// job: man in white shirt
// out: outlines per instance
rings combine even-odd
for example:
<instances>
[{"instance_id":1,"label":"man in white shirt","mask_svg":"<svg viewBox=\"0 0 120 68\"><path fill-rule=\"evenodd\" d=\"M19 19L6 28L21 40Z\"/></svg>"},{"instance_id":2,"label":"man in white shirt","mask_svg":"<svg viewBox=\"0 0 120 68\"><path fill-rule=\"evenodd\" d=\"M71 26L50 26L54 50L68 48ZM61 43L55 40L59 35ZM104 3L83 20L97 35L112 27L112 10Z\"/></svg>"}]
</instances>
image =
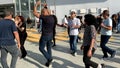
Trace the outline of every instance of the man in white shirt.
<instances>
[{"instance_id":1,"label":"man in white shirt","mask_svg":"<svg viewBox=\"0 0 120 68\"><path fill-rule=\"evenodd\" d=\"M62 21L62 25L65 26L63 25L68 24L67 17L67 16L66 14Z\"/></svg>"},{"instance_id":2,"label":"man in white shirt","mask_svg":"<svg viewBox=\"0 0 120 68\"><path fill-rule=\"evenodd\" d=\"M116 53L116 51L112 49L107 46L106 45L110 38L112 34L112 21L109 17L109 11L108 10L104 10L103 13L103 17L104 19L102 24L101 22L101 40L100 45L102 49L103 54L103 58L108 58L108 52L111 56L112 59L115 55Z\"/></svg>"},{"instance_id":3,"label":"man in white shirt","mask_svg":"<svg viewBox=\"0 0 120 68\"><path fill-rule=\"evenodd\" d=\"M70 42L70 46L71 54L74 56L76 56L77 52L76 54L77 50L77 40L79 32L78 33L78 28L79 28L81 24L80 25L80 21L77 17L76 19L76 10L71 10L70 16L71 15L69 19L68 20L68 24L69 32Z\"/></svg>"}]
</instances>

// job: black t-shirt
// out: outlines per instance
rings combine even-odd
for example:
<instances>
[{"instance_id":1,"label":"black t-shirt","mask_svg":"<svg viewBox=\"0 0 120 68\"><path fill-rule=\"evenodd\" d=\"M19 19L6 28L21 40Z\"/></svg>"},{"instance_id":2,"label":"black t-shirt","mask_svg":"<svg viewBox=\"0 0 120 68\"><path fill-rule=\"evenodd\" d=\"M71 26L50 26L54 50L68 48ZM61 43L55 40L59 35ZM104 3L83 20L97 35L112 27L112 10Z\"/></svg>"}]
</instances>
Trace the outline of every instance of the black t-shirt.
<instances>
[{"instance_id":1,"label":"black t-shirt","mask_svg":"<svg viewBox=\"0 0 120 68\"><path fill-rule=\"evenodd\" d=\"M115 28L117 24L117 23L113 18L112 20L112 24L113 26L111 27Z\"/></svg>"},{"instance_id":2,"label":"black t-shirt","mask_svg":"<svg viewBox=\"0 0 120 68\"><path fill-rule=\"evenodd\" d=\"M53 36L54 27L55 21L53 15L44 16L42 15L41 14L40 18L42 21L42 35L45 36Z\"/></svg>"},{"instance_id":3,"label":"black t-shirt","mask_svg":"<svg viewBox=\"0 0 120 68\"><path fill-rule=\"evenodd\" d=\"M19 27L21 28L25 28L23 29L25 30L21 31L18 29L19 36L22 37L24 37L22 36L26 34L26 23L23 22L21 26Z\"/></svg>"},{"instance_id":4,"label":"black t-shirt","mask_svg":"<svg viewBox=\"0 0 120 68\"><path fill-rule=\"evenodd\" d=\"M53 34L54 37L56 33L56 26L58 21L56 16L54 15L52 15L54 19L54 25L53 32L54 36Z\"/></svg>"}]
</instances>

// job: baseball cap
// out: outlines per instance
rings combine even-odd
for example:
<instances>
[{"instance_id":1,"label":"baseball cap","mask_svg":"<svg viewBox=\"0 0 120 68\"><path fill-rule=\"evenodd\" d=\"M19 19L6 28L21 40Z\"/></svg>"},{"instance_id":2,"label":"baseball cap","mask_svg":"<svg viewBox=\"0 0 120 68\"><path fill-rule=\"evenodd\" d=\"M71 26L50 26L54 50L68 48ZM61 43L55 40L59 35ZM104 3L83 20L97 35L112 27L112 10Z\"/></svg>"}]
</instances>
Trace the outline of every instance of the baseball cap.
<instances>
[{"instance_id":1,"label":"baseball cap","mask_svg":"<svg viewBox=\"0 0 120 68\"><path fill-rule=\"evenodd\" d=\"M73 8L70 12L70 13L73 12L77 13L78 12L74 9Z\"/></svg>"}]
</instances>

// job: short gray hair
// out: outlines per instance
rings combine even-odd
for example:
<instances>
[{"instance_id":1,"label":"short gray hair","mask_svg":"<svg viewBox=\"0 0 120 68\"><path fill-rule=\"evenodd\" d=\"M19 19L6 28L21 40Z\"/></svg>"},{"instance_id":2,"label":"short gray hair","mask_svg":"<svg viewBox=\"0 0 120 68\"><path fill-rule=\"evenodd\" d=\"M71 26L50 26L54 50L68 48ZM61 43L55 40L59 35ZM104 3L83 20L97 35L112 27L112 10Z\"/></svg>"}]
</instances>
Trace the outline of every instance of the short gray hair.
<instances>
[{"instance_id":1,"label":"short gray hair","mask_svg":"<svg viewBox=\"0 0 120 68\"><path fill-rule=\"evenodd\" d=\"M4 13L5 16L8 16L13 15L13 12L10 10L5 10Z\"/></svg>"}]
</instances>

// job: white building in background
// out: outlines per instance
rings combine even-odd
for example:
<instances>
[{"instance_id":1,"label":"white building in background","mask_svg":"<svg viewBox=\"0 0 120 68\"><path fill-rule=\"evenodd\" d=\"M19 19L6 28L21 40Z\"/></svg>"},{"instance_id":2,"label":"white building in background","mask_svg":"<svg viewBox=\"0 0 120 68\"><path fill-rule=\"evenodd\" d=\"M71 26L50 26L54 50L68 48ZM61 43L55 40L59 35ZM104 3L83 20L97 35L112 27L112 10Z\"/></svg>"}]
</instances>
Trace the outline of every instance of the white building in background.
<instances>
[{"instance_id":1,"label":"white building in background","mask_svg":"<svg viewBox=\"0 0 120 68\"><path fill-rule=\"evenodd\" d=\"M77 10L77 14L79 15L83 15L87 13L91 13L95 15L97 15L101 13L104 9L109 9L110 11L110 13L111 15L115 13L118 13L120 10L119 5L120 7L120 0L41 0L42 2L46 1L48 5L49 8L54 11L56 15L58 18L58 22L61 23L62 19L65 16L63 15L68 15L69 17L69 14L70 10L75 9ZM12 9L13 11L14 13L15 11L15 15L22 15L26 18L29 17L34 19L34 17L32 13L34 4L36 0L0 0L0 15L2 15L3 10L8 9ZM40 11L40 8L39 9Z\"/></svg>"},{"instance_id":2,"label":"white building in background","mask_svg":"<svg viewBox=\"0 0 120 68\"><path fill-rule=\"evenodd\" d=\"M33 8L36 1L37 0L0 0L0 16L2 16L4 10L9 9L13 11L14 13L14 15L21 15L25 17L26 18L30 17L30 18L34 19L34 16L32 12L33 12ZM38 9L40 10L40 6ZM42 1L44 0L40 0Z\"/></svg>"},{"instance_id":3,"label":"white building in background","mask_svg":"<svg viewBox=\"0 0 120 68\"><path fill-rule=\"evenodd\" d=\"M109 9L110 11L111 16L112 14L117 13L120 11L120 7L119 9L120 3L119 5L120 1L120 0L47 0L48 5L51 10L54 10L59 20L60 23L61 21L61 20L64 16L65 15L69 15L70 10L72 9L76 9L77 10L77 14L79 15L83 15L87 13L91 13L95 15L97 15L101 13L104 9Z\"/></svg>"},{"instance_id":4,"label":"white building in background","mask_svg":"<svg viewBox=\"0 0 120 68\"><path fill-rule=\"evenodd\" d=\"M13 0L0 0L0 16L3 17L4 13L3 13L5 9L9 9L13 10L14 13L14 6L13 2L14 4Z\"/></svg>"}]
</instances>

